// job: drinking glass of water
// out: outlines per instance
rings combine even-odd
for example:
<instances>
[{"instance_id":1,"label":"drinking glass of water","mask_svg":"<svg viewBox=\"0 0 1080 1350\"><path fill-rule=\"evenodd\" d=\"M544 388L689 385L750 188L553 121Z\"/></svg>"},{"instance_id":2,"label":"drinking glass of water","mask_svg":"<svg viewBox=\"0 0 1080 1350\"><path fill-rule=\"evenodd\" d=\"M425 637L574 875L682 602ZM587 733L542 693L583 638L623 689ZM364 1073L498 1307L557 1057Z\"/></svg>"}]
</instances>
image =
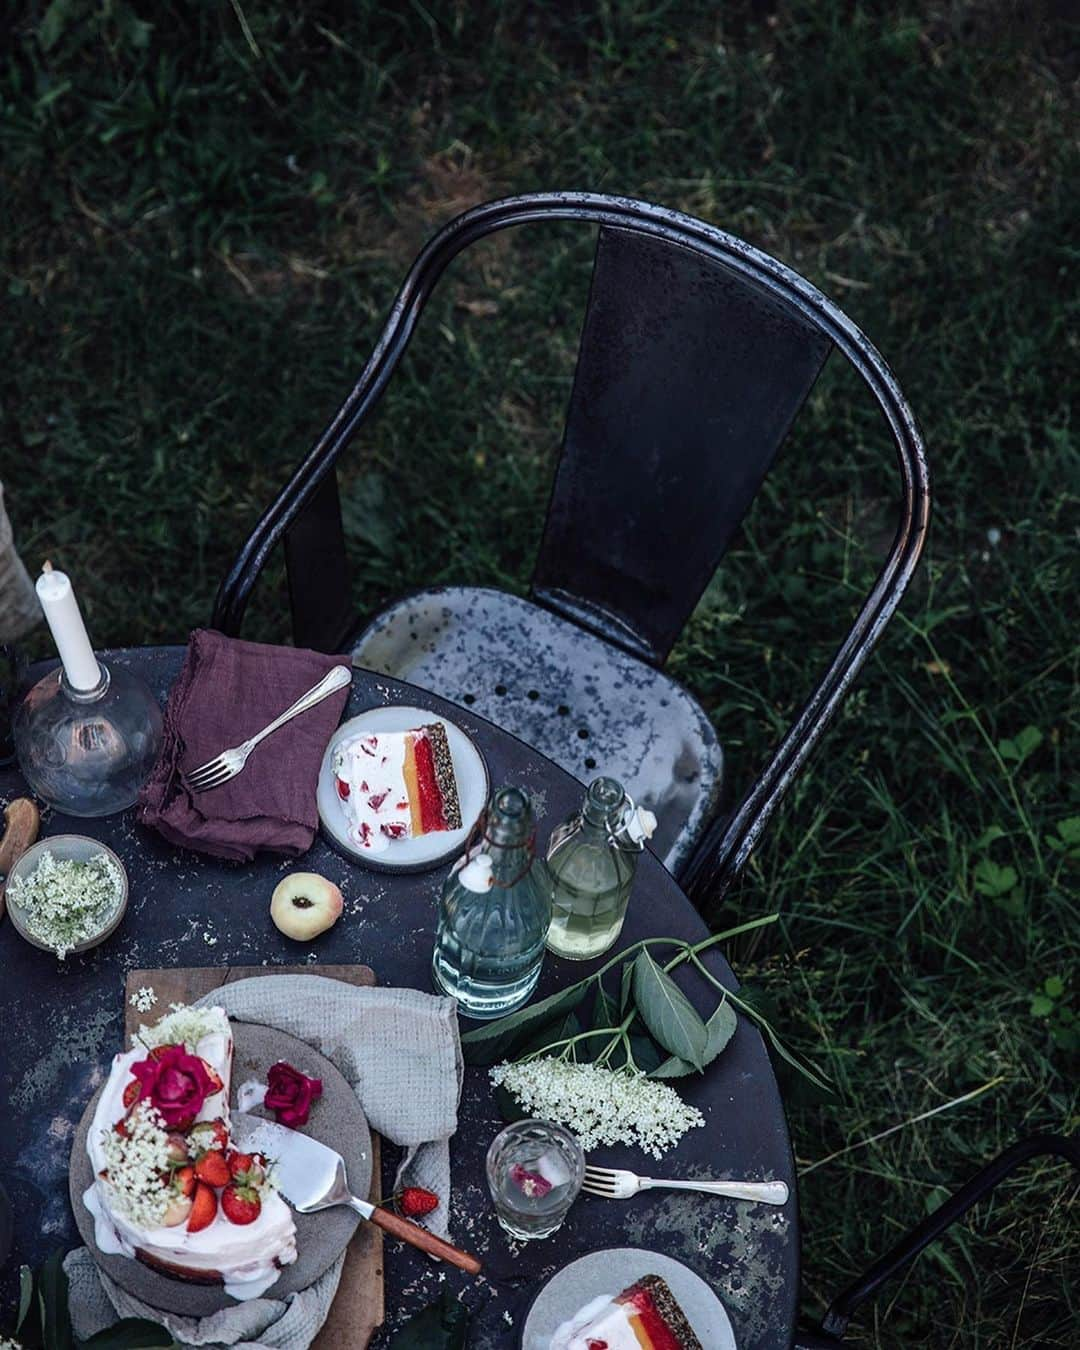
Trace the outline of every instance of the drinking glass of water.
<instances>
[{"instance_id":1,"label":"drinking glass of water","mask_svg":"<svg viewBox=\"0 0 1080 1350\"><path fill-rule=\"evenodd\" d=\"M559 1229L581 1188L584 1176L585 1158L577 1139L563 1127L547 1121L527 1119L513 1123L496 1136L487 1155L487 1178L499 1222L506 1232L518 1240L545 1239Z\"/></svg>"}]
</instances>

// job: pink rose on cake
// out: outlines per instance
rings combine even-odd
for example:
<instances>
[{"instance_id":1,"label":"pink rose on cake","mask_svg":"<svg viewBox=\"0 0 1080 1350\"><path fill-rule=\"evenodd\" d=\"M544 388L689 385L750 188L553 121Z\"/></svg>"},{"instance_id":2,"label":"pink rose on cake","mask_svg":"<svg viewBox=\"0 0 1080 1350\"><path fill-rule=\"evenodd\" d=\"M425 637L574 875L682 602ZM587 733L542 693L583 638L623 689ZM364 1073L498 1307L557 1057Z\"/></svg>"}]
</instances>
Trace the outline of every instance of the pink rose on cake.
<instances>
[{"instance_id":1,"label":"pink rose on cake","mask_svg":"<svg viewBox=\"0 0 1080 1350\"><path fill-rule=\"evenodd\" d=\"M147 1059L131 1065L131 1072L140 1087L138 1100L149 1105L159 1113L167 1130L186 1130L193 1124L207 1097L222 1089L221 1079L209 1072L204 1059L187 1051L182 1044L156 1047Z\"/></svg>"},{"instance_id":2,"label":"pink rose on cake","mask_svg":"<svg viewBox=\"0 0 1080 1350\"><path fill-rule=\"evenodd\" d=\"M264 1104L267 1109L274 1111L278 1122L290 1128L297 1128L307 1122L312 1104L322 1093L322 1083L320 1079L308 1077L283 1060L271 1066L267 1075L268 1083Z\"/></svg>"}]
</instances>

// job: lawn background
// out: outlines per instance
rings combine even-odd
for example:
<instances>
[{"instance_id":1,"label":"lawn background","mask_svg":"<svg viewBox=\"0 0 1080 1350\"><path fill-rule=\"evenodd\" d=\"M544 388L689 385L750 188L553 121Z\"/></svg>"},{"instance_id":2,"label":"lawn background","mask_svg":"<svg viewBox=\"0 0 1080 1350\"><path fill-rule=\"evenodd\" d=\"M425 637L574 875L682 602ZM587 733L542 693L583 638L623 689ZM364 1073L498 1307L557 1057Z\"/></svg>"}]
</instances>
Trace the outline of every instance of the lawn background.
<instances>
[{"instance_id":1,"label":"lawn background","mask_svg":"<svg viewBox=\"0 0 1080 1350\"><path fill-rule=\"evenodd\" d=\"M839 301L887 356L921 420L935 477L934 527L919 577L814 762L785 803L718 924L782 908L783 929L732 956L790 1041L829 1072L838 1090L825 1102L788 1085L804 1215L805 1305L812 1312L983 1160L1024 1132L1076 1126L1075 917L1068 884L1080 851L1076 779L1065 771L1076 718L1077 50L1061 5L837 3L373 4L60 0L9 4L0 17L3 305L0 333L0 467L20 549L33 570L47 554L73 574L98 645L176 642L208 617L217 583L255 518L355 380L406 265L432 230L462 208L504 193L562 186L624 192L687 209L778 255ZM360 609L416 585L463 580L525 588L566 402L592 242L570 227L501 235L454 266L379 414L344 465L343 493ZM829 369L670 663L714 716L742 788L821 671L890 539L896 485L883 426L839 368ZM1061 1165L1043 1164L1014 1179L863 1317L852 1340L874 1346L1075 1346L1077 1321L1075 1191ZM263 582L246 631L270 639L287 632L280 570ZM920 1122L914 1119L983 1087L982 1094Z\"/></svg>"}]
</instances>

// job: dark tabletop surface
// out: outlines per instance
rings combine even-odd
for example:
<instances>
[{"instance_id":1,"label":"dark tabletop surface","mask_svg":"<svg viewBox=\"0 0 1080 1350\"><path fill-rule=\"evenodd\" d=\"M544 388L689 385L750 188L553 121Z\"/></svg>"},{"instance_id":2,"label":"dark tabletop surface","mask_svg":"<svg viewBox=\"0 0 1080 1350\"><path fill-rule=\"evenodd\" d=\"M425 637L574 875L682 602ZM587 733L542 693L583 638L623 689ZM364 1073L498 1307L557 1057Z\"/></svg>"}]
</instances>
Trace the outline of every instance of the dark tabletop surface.
<instances>
[{"instance_id":1,"label":"dark tabletop surface","mask_svg":"<svg viewBox=\"0 0 1080 1350\"><path fill-rule=\"evenodd\" d=\"M429 989L436 902L446 869L406 876L371 872L338 856L320 837L299 861L265 856L249 864L227 864L174 848L126 814L90 821L45 812L41 834L84 833L110 844L128 869L131 895L125 921L101 947L62 962L22 941L9 922L0 923L0 1099L8 1107L0 1139L0 1175L14 1203L16 1244L0 1278L0 1324L10 1321L20 1262L36 1265L53 1249L77 1242L66 1179L72 1135L84 1107L123 1039L123 981L126 970L145 967L273 964L367 963L381 983ZM760 1035L743 1018L730 1045L706 1073L679 1080L678 1089L707 1119L659 1163L636 1150L617 1148L594 1155L597 1162L656 1176L729 1176L787 1180L793 1196L783 1210L697 1195L652 1190L622 1203L582 1196L553 1238L515 1248L497 1226L483 1179L486 1147L502 1125L484 1069L467 1069L457 1134L450 1145L454 1184L450 1232L485 1262L484 1274L473 1281L389 1239L385 1245L387 1321L374 1346L450 1283L475 1312L470 1350L514 1346L514 1326L545 1279L575 1257L601 1247L635 1245L662 1251L695 1268L714 1287L729 1311L740 1350L791 1345L798 1283L798 1223L792 1158L779 1093ZM540 818L538 844L581 803L583 787L549 761L499 729L412 686L357 670L346 717L381 703L409 703L448 715L473 736L487 759L493 784L518 783L532 794ZM290 870L318 870L339 885L347 901L343 920L308 947L288 941L269 923L269 896L278 879ZM639 866L620 947L648 935L700 940L708 931L667 871L648 853ZM184 653L176 647L104 653L105 661L143 673L163 703ZM601 963L567 963L548 954L538 997L577 980ZM0 801L26 793L14 768L0 770ZM704 981L685 981L685 990L705 1013L715 1006ZM737 986L723 957L712 952L709 968L733 988ZM384 1193L388 1194L398 1150L384 1148Z\"/></svg>"}]
</instances>

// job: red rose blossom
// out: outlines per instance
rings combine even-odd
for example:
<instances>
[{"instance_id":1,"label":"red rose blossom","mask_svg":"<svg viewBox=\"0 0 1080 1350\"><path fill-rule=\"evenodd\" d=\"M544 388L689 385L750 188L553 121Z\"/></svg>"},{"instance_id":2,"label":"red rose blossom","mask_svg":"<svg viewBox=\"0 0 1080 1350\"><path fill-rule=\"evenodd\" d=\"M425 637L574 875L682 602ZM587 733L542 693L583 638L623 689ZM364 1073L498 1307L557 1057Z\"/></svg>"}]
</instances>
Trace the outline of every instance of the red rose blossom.
<instances>
[{"instance_id":1,"label":"red rose blossom","mask_svg":"<svg viewBox=\"0 0 1080 1350\"><path fill-rule=\"evenodd\" d=\"M308 1077L284 1061L271 1066L267 1075L268 1084L264 1104L266 1108L273 1110L279 1123L290 1128L297 1128L307 1122L312 1104L322 1093L321 1079Z\"/></svg>"},{"instance_id":2,"label":"red rose blossom","mask_svg":"<svg viewBox=\"0 0 1080 1350\"><path fill-rule=\"evenodd\" d=\"M185 1130L193 1123L207 1096L217 1090L201 1058L188 1052L182 1044L155 1048L152 1057L132 1065L131 1070L140 1087L139 1101L149 1104L160 1114L168 1130Z\"/></svg>"}]
</instances>

